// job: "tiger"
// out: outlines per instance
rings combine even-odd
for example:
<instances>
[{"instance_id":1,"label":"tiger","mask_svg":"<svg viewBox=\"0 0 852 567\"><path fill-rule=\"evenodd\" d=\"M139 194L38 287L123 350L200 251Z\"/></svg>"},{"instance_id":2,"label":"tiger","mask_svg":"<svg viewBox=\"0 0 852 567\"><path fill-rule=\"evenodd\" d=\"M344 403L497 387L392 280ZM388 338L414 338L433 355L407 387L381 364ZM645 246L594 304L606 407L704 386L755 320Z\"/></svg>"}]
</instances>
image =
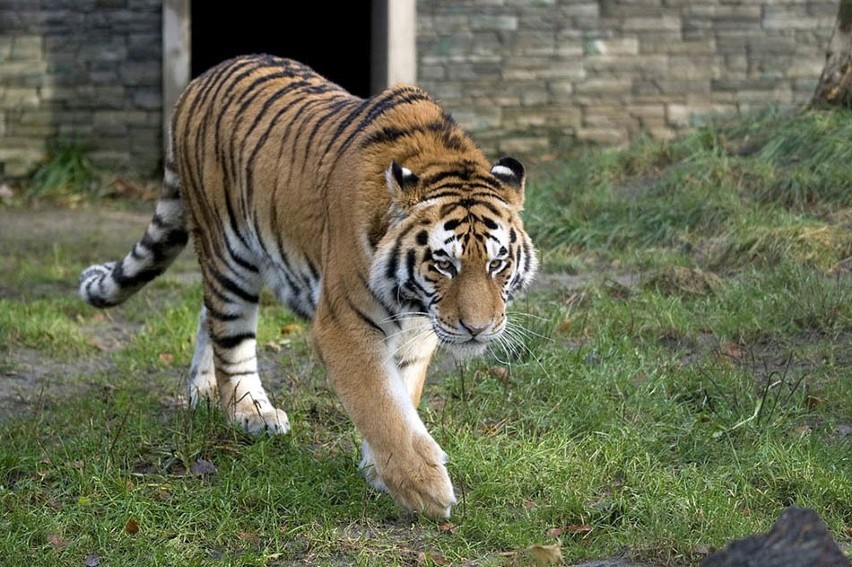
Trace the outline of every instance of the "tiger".
<instances>
[{"instance_id":1,"label":"tiger","mask_svg":"<svg viewBox=\"0 0 852 567\"><path fill-rule=\"evenodd\" d=\"M394 85L369 98L356 97L299 61L258 53L223 61L191 81L173 107L161 192L144 235L121 260L89 266L79 276L79 295L90 305L103 309L122 303L167 269L191 238L200 267L203 295L188 383L190 405L215 400L228 421L251 434L285 434L291 429L287 414L272 404L258 374L256 330L261 292L269 290L297 316L311 321L310 341L324 367L331 386L363 440L359 469L371 487L389 493L402 508L433 518L448 518L457 499L446 467L448 456L429 433L418 412L428 365L439 344L454 357L480 356L507 328L507 306L528 288L538 268L537 254L520 216L524 204L525 168L518 160L506 156L491 164L477 144L431 96L415 85Z\"/></svg>"}]
</instances>

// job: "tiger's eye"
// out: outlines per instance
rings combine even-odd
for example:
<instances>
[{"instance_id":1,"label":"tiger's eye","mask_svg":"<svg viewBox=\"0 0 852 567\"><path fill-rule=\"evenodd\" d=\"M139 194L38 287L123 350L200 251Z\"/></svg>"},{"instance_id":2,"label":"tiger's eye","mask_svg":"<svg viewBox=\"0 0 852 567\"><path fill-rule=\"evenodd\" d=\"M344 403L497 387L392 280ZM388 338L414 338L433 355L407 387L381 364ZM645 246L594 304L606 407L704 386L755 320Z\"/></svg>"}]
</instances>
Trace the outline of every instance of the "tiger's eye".
<instances>
[{"instance_id":1,"label":"tiger's eye","mask_svg":"<svg viewBox=\"0 0 852 567\"><path fill-rule=\"evenodd\" d=\"M452 261L448 259L440 259L434 261L434 265L436 269L448 277L454 277L457 273L456 265Z\"/></svg>"}]
</instances>

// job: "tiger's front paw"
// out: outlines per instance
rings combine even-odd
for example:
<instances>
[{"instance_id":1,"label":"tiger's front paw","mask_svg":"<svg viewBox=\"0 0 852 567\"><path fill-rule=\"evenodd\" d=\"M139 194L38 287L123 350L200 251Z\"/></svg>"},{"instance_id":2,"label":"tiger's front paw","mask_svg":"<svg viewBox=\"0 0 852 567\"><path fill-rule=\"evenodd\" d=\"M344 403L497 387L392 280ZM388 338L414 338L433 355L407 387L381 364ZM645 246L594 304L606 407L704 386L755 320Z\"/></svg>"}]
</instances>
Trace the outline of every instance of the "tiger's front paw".
<instances>
[{"instance_id":1,"label":"tiger's front paw","mask_svg":"<svg viewBox=\"0 0 852 567\"><path fill-rule=\"evenodd\" d=\"M389 492L396 502L406 509L423 514L428 517L437 519L448 518L456 501L452 485L445 464L447 460L446 454L431 437L419 435L386 451L375 451L365 442L363 446L363 457L360 467L370 485L379 490Z\"/></svg>"},{"instance_id":2,"label":"tiger's front paw","mask_svg":"<svg viewBox=\"0 0 852 567\"><path fill-rule=\"evenodd\" d=\"M237 410L230 416L231 422L240 427L246 432L253 435L270 434L276 435L281 434L287 434L290 430L290 426L288 416L284 411L268 405L263 406L257 405L256 407L245 410Z\"/></svg>"}]
</instances>

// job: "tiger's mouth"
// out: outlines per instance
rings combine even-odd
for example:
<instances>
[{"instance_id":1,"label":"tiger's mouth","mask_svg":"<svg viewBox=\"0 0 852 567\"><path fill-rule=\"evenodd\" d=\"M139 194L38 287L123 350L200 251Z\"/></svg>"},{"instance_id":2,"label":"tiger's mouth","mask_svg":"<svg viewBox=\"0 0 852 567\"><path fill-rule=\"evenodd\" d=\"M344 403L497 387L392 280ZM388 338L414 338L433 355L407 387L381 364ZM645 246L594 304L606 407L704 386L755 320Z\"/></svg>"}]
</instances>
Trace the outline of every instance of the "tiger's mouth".
<instances>
[{"instance_id":1,"label":"tiger's mouth","mask_svg":"<svg viewBox=\"0 0 852 567\"><path fill-rule=\"evenodd\" d=\"M489 343L471 337L470 339L458 342L451 342L441 341L445 351L449 353L455 360L464 360L477 357L483 355L489 346Z\"/></svg>"},{"instance_id":2,"label":"tiger's mouth","mask_svg":"<svg viewBox=\"0 0 852 567\"><path fill-rule=\"evenodd\" d=\"M439 321L433 319L433 329L439 340L441 345L456 359L466 359L476 357L484 354L490 344L502 334L502 328L495 331L480 334L475 336L468 333L462 333L449 330L442 326Z\"/></svg>"}]
</instances>

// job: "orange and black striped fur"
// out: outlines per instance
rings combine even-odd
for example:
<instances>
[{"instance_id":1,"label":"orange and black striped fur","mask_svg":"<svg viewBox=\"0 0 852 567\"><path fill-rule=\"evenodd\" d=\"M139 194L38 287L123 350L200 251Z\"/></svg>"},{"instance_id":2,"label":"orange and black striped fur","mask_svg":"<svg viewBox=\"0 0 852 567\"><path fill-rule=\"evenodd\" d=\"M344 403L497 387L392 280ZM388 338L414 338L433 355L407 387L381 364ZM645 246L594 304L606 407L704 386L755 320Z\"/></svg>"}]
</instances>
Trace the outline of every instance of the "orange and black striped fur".
<instances>
[{"instance_id":1,"label":"orange and black striped fur","mask_svg":"<svg viewBox=\"0 0 852 567\"><path fill-rule=\"evenodd\" d=\"M258 376L255 335L260 291L267 285L294 312L313 321L312 338L346 410L364 437L362 469L373 486L387 490L404 507L433 516L448 516L456 497L445 466L446 455L426 430L417 410L429 360L438 343L459 355L478 354L502 335L507 323L506 305L529 284L538 263L519 216L524 199L524 169L515 159L503 158L493 165L433 99L415 86L394 86L369 99L356 98L298 62L256 54L225 61L190 83L175 107L163 191L145 235L123 260L90 267L81 274L80 295L95 307L108 307L122 302L166 269L192 235L202 271L204 297L189 384L191 401L218 398L226 416L249 432L286 433L290 428L285 412L272 406Z\"/></svg>"}]
</instances>

